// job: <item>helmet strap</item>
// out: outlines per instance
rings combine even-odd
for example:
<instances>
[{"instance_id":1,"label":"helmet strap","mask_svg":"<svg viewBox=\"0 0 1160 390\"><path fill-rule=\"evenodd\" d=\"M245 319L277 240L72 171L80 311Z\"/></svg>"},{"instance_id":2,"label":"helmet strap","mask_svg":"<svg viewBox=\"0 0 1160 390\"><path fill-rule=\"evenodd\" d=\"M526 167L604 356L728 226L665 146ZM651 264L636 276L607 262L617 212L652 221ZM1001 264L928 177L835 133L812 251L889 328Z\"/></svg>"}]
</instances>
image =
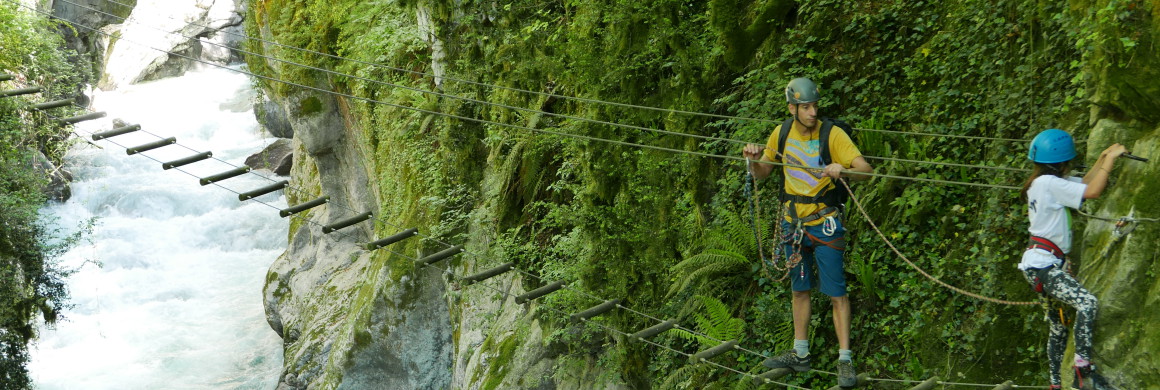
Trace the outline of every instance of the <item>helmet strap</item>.
<instances>
[{"instance_id":1,"label":"helmet strap","mask_svg":"<svg viewBox=\"0 0 1160 390\"><path fill-rule=\"evenodd\" d=\"M795 121L796 122L802 126L802 128L809 129L813 130L812 129L812 128L807 126L802 122L799 119L799 115L798 115L800 108L800 103L795 103L794 106L794 110L793 117Z\"/></svg>"}]
</instances>

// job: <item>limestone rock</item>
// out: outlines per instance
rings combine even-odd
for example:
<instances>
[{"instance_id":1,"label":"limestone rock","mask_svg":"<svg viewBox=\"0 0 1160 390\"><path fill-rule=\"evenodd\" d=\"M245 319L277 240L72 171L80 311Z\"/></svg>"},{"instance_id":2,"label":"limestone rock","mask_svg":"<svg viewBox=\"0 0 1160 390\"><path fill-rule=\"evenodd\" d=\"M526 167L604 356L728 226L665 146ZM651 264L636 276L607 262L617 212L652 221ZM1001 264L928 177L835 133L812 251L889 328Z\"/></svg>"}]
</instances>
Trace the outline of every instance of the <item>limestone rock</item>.
<instances>
[{"instance_id":1,"label":"limestone rock","mask_svg":"<svg viewBox=\"0 0 1160 390\"><path fill-rule=\"evenodd\" d=\"M287 139L279 139L265 148L261 151L248 157L245 161L246 165L254 169L262 169L269 170L280 176L285 176L290 174L293 158L293 149L291 145L291 141Z\"/></svg>"}]
</instances>

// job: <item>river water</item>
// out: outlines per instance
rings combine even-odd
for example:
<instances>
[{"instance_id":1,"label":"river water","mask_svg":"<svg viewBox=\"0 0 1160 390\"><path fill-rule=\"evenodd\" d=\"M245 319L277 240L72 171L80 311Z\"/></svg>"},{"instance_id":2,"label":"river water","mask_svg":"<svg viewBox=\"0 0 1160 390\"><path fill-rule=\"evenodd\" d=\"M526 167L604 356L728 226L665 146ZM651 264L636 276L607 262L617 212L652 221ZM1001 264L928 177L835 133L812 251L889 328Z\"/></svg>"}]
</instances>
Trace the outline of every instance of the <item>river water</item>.
<instances>
[{"instance_id":1,"label":"river water","mask_svg":"<svg viewBox=\"0 0 1160 390\"><path fill-rule=\"evenodd\" d=\"M98 148L81 142L68 154L66 165L75 176L72 199L62 204L50 204L41 213L66 230L96 216L98 220L90 239L64 255L63 265L80 269L67 280L75 307L64 312L65 320L52 328L41 328L41 338L31 349L30 371L37 389L273 389L282 364L281 341L264 320L262 293L266 270L284 249L289 221L280 218L274 207L286 207L281 191L254 200L241 203L234 192L214 185L201 187L196 178L176 170L162 170L161 164L141 155L126 156L125 149L108 141L97 141ZM121 118L161 137L176 136L178 144L143 153L162 162L212 150L214 157L236 165L274 140L260 133L252 111L253 90L247 76L221 69L204 69L176 77L96 94L93 109L108 112L110 117L80 125L78 134L111 129L110 118ZM249 174L220 183L235 191L245 191L272 183L269 179ZM199 177L232 169L228 164L210 159L181 168ZM158 140L154 135L135 133L110 139L126 147Z\"/></svg>"}]
</instances>

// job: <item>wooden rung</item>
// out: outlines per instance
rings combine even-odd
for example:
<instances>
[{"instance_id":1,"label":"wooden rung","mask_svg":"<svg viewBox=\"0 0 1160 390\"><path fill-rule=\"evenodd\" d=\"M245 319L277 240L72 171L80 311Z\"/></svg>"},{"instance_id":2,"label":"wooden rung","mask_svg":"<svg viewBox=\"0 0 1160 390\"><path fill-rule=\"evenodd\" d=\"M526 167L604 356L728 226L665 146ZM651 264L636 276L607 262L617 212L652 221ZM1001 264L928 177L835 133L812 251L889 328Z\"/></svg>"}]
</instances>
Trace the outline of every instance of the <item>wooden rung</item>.
<instances>
[{"instance_id":1,"label":"wooden rung","mask_svg":"<svg viewBox=\"0 0 1160 390\"><path fill-rule=\"evenodd\" d=\"M1013 381L1008 380L1008 381L1002 383L993 388L992 390L1008 390L1013 389L1014 385Z\"/></svg>"},{"instance_id":2,"label":"wooden rung","mask_svg":"<svg viewBox=\"0 0 1160 390\"><path fill-rule=\"evenodd\" d=\"M137 124L116 128L108 131L93 134L91 138L95 141L112 137L136 131L140 130L141 126Z\"/></svg>"},{"instance_id":3,"label":"wooden rung","mask_svg":"<svg viewBox=\"0 0 1160 390\"><path fill-rule=\"evenodd\" d=\"M463 252L464 250L462 245L457 245L455 246L417 260L417 263L424 267L452 256Z\"/></svg>"},{"instance_id":4,"label":"wooden rung","mask_svg":"<svg viewBox=\"0 0 1160 390\"><path fill-rule=\"evenodd\" d=\"M698 352L690 357L690 361L693 363L700 363L734 349L737 345L737 340L730 340L706 350Z\"/></svg>"},{"instance_id":5,"label":"wooden rung","mask_svg":"<svg viewBox=\"0 0 1160 390\"><path fill-rule=\"evenodd\" d=\"M366 244L366 250L375 250L413 236L417 235L418 233L416 228L410 228L391 236Z\"/></svg>"},{"instance_id":6,"label":"wooden rung","mask_svg":"<svg viewBox=\"0 0 1160 390\"><path fill-rule=\"evenodd\" d=\"M514 262L509 262L476 274L468 276L462 279L467 286L507 272L513 269L514 265Z\"/></svg>"},{"instance_id":7,"label":"wooden rung","mask_svg":"<svg viewBox=\"0 0 1160 390\"><path fill-rule=\"evenodd\" d=\"M323 233L328 234L333 232L353 225L367 220L371 218L372 214L371 212L366 212L361 214L354 217L331 224L323 227Z\"/></svg>"},{"instance_id":8,"label":"wooden rung","mask_svg":"<svg viewBox=\"0 0 1160 390\"><path fill-rule=\"evenodd\" d=\"M19 89L9 90L0 91L0 97L6 97L38 93L42 91L43 89L39 87L31 87L29 88L23 88Z\"/></svg>"},{"instance_id":9,"label":"wooden rung","mask_svg":"<svg viewBox=\"0 0 1160 390\"><path fill-rule=\"evenodd\" d=\"M162 147L176 143L176 137L170 137L165 139L137 146L126 149L127 155L132 155Z\"/></svg>"},{"instance_id":10,"label":"wooden rung","mask_svg":"<svg viewBox=\"0 0 1160 390\"><path fill-rule=\"evenodd\" d=\"M284 218L288 216L296 214L309 209L315 207L325 204L329 201L329 196L324 196L319 198L280 210L279 213L280 217Z\"/></svg>"},{"instance_id":11,"label":"wooden rung","mask_svg":"<svg viewBox=\"0 0 1160 390\"><path fill-rule=\"evenodd\" d=\"M73 124L78 123L84 121L102 118L106 116L106 112L96 112L92 113L59 119L60 122L68 124Z\"/></svg>"},{"instance_id":12,"label":"wooden rung","mask_svg":"<svg viewBox=\"0 0 1160 390\"><path fill-rule=\"evenodd\" d=\"M773 381L790 374L795 371L790 368L776 368L756 376L753 379L753 384L758 385L771 383Z\"/></svg>"},{"instance_id":13,"label":"wooden rung","mask_svg":"<svg viewBox=\"0 0 1160 390\"><path fill-rule=\"evenodd\" d=\"M163 163L162 166L163 170L167 170L179 167L200 161L205 160L212 157L212 152L207 151L194 155L184 158L168 162Z\"/></svg>"},{"instance_id":14,"label":"wooden rung","mask_svg":"<svg viewBox=\"0 0 1160 390\"><path fill-rule=\"evenodd\" d=\"M203 186L238 176L249 172L251 168L247 166L243 166L238 168L199 179L200 184Z\"/></svg>"},{"instance_id":15,"label":"wooden rung","mask_svg":"<svg viewBox=\"0 0 1160 390\"><path fill-rule=\"evenodd\" d=\"M671 329L675 327L676 325L675 321L671 320L666 320L666 321L631 335L633 339L642 341L645 339L650 338L656 335Z\"/></svg>"},{"instance_id":16,"label":"wooden rung","mask_svg":"<svg viewBox=\"0 0 1160 390\"><path fill-rule=\"evenodd\" d=\"M239 194L239 201L244 201L282 189L283 189L289 185L287 179L273 184L250 191Z\"/></svg>"},{"instance_id":17,"label":"wooden rung","mask_svg":"<svg viewBox=\"0 0 1160 390\"><path fill-rule=\"evenodd\" d=\"M938 385L939 377L935 375L935 377L930 378L923 382L911 388L910 390L929 390L933 388Z\"/></svg>"},{"instance_id":18,"label":"wooden rung","mask_svg":"<svg viewBox=\"0 0 1160 390\"><path fill-rule=\"evenodd\" d=\"M31 107L32 109L40 111L57 108L68 106L73 104L74 99L63 99L59 100L34 104Z\"/></svg>"},{"instance_id":19,"label":"wooden rung","mask_svg":"<svg viewBox=\"0 0 1160 390\"><path fill-rule=\"evenodd\" d=\"M612 310L622 300L618 299L611 299L579 313L573 314L570 316L570 320L574 321L585 320Z\"/></svg>"},{"instance_id":20,"label":"wooden rung","mask_svg":"<svg viewBox=\"0 0 1160 390\"><path fill-rule=\"evenodd\" d=\"M515 298L515 302L518 304L522 304L531 300L533 300L563 288L565 285L565 281L557 281L520 295Z\"/></svg>"}]
</instances>

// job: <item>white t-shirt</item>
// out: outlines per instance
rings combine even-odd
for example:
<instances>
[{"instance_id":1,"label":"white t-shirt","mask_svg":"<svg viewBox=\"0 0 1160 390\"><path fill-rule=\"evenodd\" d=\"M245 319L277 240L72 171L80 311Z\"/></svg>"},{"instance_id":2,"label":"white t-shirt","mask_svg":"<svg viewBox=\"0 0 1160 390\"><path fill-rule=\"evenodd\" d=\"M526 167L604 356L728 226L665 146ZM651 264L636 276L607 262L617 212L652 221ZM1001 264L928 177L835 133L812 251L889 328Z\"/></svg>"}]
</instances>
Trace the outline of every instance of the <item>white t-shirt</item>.
<instances>
[{"instance_id":1,"label":"white t-shirt","mask_svg":"<svg viewBox=\"0 0 1160 390\"><path fill-rule=\"evenodd\" d=\"M1029 234L1053 241L1064 253L1069 253L1071 248L1071 221L1069 208L1078 209L1081 205L1086 186L1079 177L1063 178L1050 175L1042 175L1034 180L1027 192L1028 204L1028 213L1030 222ZM1028 249L1023 255L1017 268L1024 270L1031 268L1042 268L1054 265L1059 265L1060 261L1049 251L1042 249Z\"/></svg>"}]
</instances>

